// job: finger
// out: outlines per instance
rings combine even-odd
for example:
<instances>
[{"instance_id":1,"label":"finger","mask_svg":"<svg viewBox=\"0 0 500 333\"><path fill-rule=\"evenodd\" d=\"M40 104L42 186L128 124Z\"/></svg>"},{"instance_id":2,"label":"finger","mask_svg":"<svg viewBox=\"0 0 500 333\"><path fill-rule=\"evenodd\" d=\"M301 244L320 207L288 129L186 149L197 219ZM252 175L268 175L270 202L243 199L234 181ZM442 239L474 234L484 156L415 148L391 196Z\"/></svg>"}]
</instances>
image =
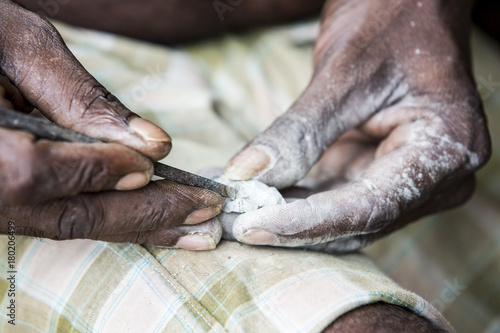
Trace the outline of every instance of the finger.
<instances>
[{"instance_id":1,"label":"finger","mask_svg":"<svg viewBox=\"0 0 500 333\"><path fill-rule=\"evenodd\" d=\"M2 53L0 67L12 84L18 88L27 100L48 118L63 126L71 128L86 135L106 141L118 142L138 151L151 158L157 160L167 155L171 147L171 139L162 129L131 112L88 73L67 48L58 32L47 20L12 3L7 3L7 9L0 12L0 49Z\"/></svg>"},{"instance_id":2,"label":"finger","mask_svg":"<svg viewBox=\"0 0 500 333\"><path fill-rule=\"evenodd\" d=\"M323 155L315 166L300 183L301 186L306 186L318 192L325 191L343 185L349 181L355 180L360 178L364 170L366 170L373 161L377 145L380 140L370 137L358 130L351 130L342 135Z\"/></svg>"},{"instance_id":3,"label":"finger","mask_svg":"<svg viewBox=\"0 0 500 333\"><path fill-rule=\"evenodd\" d=\"M151 178L153 173L153 166L151 161L144 156L124 146L116 144L91 144L60 142L55 142L44 140L35 141L33 136L25 132L0 129L0 145L2 152L0 158L1 182L0 197L8 204L22 204L35 203L65 196L71 196L84 192L94 192L113 189L124 190L131 190L145 186Z\"/></svg>"},{"instance_id":4,"label":"finger","mask_svg":"<svg viewBox=\"0 0 500 333\"><path fill-rule=\"evenodd\" d=\"M306 199L298 200L284 205L265 207L253 212L246 213L238 217L233 226L233 234L239 242L258 245L291 246L307 246L330 241L351 235L351 227L362 227L360 221L367 220L373 203L371 197L367 197L361 185L352 185L342 189L316 194ZM344 201L345 198L352 198L352 201ZM357 201L356 210L353 209L355 201ZM348 193L344 193L347 189Z\"/></svg>"},{"instance_id":5,"label":"finger","mask_svg":"<svg viewBox=\"0 0 500 333\"><path fill-rule=\"evenodd\" d=\"M429 214L448 209L453 208L462 204L470 198L474 191L475 185L475 177L472 175L467 177L463 180L453 184L439 192L422 205L415 209L405 214L393 224L391 228L385 228L378 232L355 236L349 236L337 239L332 241L305 247L305 249L333 254L337 254L350 252L358 250L389 234L410 222L417 220Z\"/></svg>"},{"instance_id":6,"label":"finger","mask_svg":"<svg viewBox=\"0 0 500 333\"><path fill-rule=\"evenodd\" d=\"M231 213L223 212L216 217L220 222L222 229L222 239L231 241L235 241L237 240L233 232L233 226L236 220L242 214L238 213ZM306 188L292 187L294 188L289 188L284 191L280 191L285 198L286 198L287 202L292 202L302 197L305 198L311 195L312 191Z\"/></svg>"},{"instance_id":7,"label":"finger","mask_svg":"<svg viewBox=\"0 0 500 333\"><path fill-rule=\"evenodd\" d=\"M237 213L230 213L222 212L217 218L221 225L222 229L222 237L224 240L235 241L237 240L233 233L233 227L234 223L236 220L241 214Z\"/></svg>"},{"instance_id":8,"label":"finger","mask_svg":"<svg viewBox=\"0 0 500 333\"><path fill-rule=\"evenodd\" d=\"M114 191L86 194L58 199L48 202L35 205L13 206L5 206L0 208L1 216L16 222L16 228L20 234L56 239L73 239L78 238L95 239L123 234L129 234L131 242L135 241L134 233L164 230L184 224L190 225L203 222L212 218L219 213L224 201L219 195L204 189L186 186L167 181L156 181L141 189L127 192Z\"/></svg>"},{"instance_id":9,"label":"finger","mask_svg":"<svg viewBox=\"0 0 500 333\"><path fill-rule=\"evenodd\" d=\"M281 188L290 186L303 177L310 168L319 158L327 147L340 132L338 127L331 121L325 122L321 121L322 105L309 105L306 101L314 99L314 89L310 87L296 103L284 115L280 117L268 128L254 139L231 160L224 173L232 180L247 180L254 177L271 186Z\"/></svg>"},{"instance_id":10,"label":"finger","mask_svg":"<svg viewBox=\"0 0 500 333\"><path fill-rule=\"evenodd\" d=\"M225 170L227 177L236 180L247 180L253 177L269 185L281 188L293 185L302 178L339 136L359 125L384 105L392 102L402 94L400 76L378 68L383 73L378 75L376 86L370 80L366 82L358 82L354 79L345 80L352 77L351 71L340 62L341 58L332 57L332 61L318 67L310 85L288 111L274 122L270 127L260 134L232 159ZM361 68L358 72L362 73L366 70Z\"/></svg>"},{"instance_id":11,"label":"finger","mask_svg":"<svg viewBox=\"0 0 500 333\"><path fill-rule=\"evenodd\" d=\"M424 204L402 214L395 219L391 217L376 222L372 221L376 207L373 198L364 198L367 194L360 185L357 190L357 196L353 185L346 187L350 195L354 194L357 199L358 205L351 201L346 200L345 192L338 190L320 194L282 206L267 207L255 212L253 216L248 216L254 212L244 214L237 219L233 227L233 234L240 241L247 244L302 247L318 251L332 253L348 252L357 250L417 219L428 214L453 207L462 203L470 197L473 189L469 178L457 185L452 186L449 190L441 192L427 200ZM315 213L325 205L325 196L333 208L329 213L326 223L324 212ZM334 201L334 197L343 197L341 201Z\"/></svg>"},{"instance_id":12,"label":"finger","mask_svg":"<svg viewBox=\"0 0 500 333\"><path fill-rule=\"evenodd\" d=\"M112 242L128 242L152 245L162 247L180 248L188 250L214 250L221 239L222 233L221 225L216 218L196 225L184 225L175 227L170 229L141 232L136 232L125 234L105 236L98 237L98 240L102 240Z\"/></svg>"},{"instance_id":13,"label":"finger","mask_svg":"<svg viewBox=\"0 0 500 333\"><path fill-rule=\"evenodd\" d=\"M256 244L255 239L262 244L293 246L312 245L344 237L377 232L389 227L405 214L423 204L438 190L472 173L483 161L468 147L454 140L456 134L445 131L443 124L432 119L422 119L401 126L391 134L387 140L392 140L391 135L397 135L396 142L405 144L395 146L395 150L378 157L364 173L360 179L335 190L314 195L304 200L299 200L287 205L266 208L240 216L236 221L233 230L239 241Z\"/></svg>"}]
</instances>

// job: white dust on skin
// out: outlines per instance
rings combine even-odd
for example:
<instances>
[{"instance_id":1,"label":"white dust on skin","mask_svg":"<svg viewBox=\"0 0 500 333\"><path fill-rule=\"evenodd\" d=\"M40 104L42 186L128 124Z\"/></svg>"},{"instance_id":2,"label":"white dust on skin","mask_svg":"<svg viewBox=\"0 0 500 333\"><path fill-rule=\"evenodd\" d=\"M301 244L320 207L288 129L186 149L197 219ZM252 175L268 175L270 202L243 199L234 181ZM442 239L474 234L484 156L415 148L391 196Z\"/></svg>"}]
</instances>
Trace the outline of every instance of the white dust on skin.
<instances>
[{"instance_id":1,"label":"white dust on skin","mask_svg":"<svg viewBox=\"0 0 500 333\"><path fill-rule=\"evenodd\" d=\"M431 125L427 122L422 121L413 123L411 131L406 139L406 144L390 154L379 159L363 176L372 183L371 188L376 188L380 196L376 202L381 212L385 212L385 220L396 219L405 212L421 204L432 196L434 190L444 179L458 178L464 173L472 172L479 164L479 159L477 153L471 151L463 144L452 139L440 124ZM368 224L367 229L371 229L369 224L383 220L383 216L374 217Z\"/></svg>"},{"instance_id":2,"label":"white dust on skin","mask_svg":"<svg viewBox=\"0 0 500 333\"><path fill-rule=\"evenodd\" d=\"M263 183L257 180L241 181L234 181L223 175L218 177L214 178L215 181L230 186L236 190L236 198L232 200L227 198L224 206L223 211L227 213L244 213L257 210L263 207L279 205L286 203L280 192L274 187L270 187Z\"/></svg>"},{"instance_id":3,"label":"white dust on skin","mask_svg":"<svg viewBox=\"0 0 500 333\"><path fill-rule=\"evenodd\" d=\"M304 200L299 200L283 206L270 206L239 216L234 225L233 230L235 236L239 237L249 229L264 229L278 236L274 245L298 247L331 242L327 247L330 251L350 251L367 244L357 236L349 242L349 237L376 233L397 220L401 215L425 202L432 196L436 187L445 179L474 170L479 164L479 156L462 143L452 138L439 118L432 121L428 119L413 122L409 131L405 133L404 145L376 159L361 177L343 188L314 195Z\"/></svg>"},{"instance_id":4,"label":"white dust on skin","mask_svg":"<svg viewBox=\"0 0 500 333\"><path fill-rule=\"evenodd\" d=\"M363 241L358 237L351 242L346 238L376 232L393 223L403 214L432 198L438 185L449 184L476 169L480 162L480 156L472 151L467 139L457 134L450 119L455 117L445 103L429 111L437 110L434 120L424 113L417 117L397 124L401 129L396 136L396 143L402 142L377 158L363 174L348 185L329 192L324 192L283 206L265 207L239 216L234 225L233 232L237 238L250 229L259 228L277 234L276 246L300 246L318 244L337 240L339 249L354 249L363 245ZM404 50L404 56L394 51L395 72L390 73L391 81L380 79L380 89L374 89L371 85L380 66L375 63L372 71L367 71L365 85L353 81L354 75L331 75L328 71L318 74L320 86L309 95L314 98L295 105L299 109L290 122L281 121L282 126L277 126L260 138L256 143L270 148L276 157L275 166L259 174L260 179L279 187L284 184L288 185L301 178L326 146L346 130L354 127L388 105L403 98L411 103L410 89L403 78L411 78L418 83L425 82L436 86L436 72L431 70L418 71L420 62L431 59L428 46L415 44ZM364 89L365 93L353 94L346 105L335 104L332 96L345 96L345 92L349 92ZM414 105L397 105L407 109L433 106L430 100L424 100L420 93ZM413 28L419 25L412 20L409 27ZM423 7L423 3L419 1L416 6ZM443 53L448 48L444 44Z\"/></svg>"}]
</instances>

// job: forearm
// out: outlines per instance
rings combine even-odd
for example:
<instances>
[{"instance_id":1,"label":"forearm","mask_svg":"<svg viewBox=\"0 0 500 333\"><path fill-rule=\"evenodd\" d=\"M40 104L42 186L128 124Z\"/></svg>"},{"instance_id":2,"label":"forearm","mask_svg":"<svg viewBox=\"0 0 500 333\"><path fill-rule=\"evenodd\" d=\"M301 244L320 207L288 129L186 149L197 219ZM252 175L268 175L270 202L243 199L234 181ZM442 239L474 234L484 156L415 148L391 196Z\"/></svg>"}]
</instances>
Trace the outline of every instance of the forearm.
<instances>
[{"instance_id":1,"label":"forearm","mask_svg":"<svg viewBox=\"0 0 500 333\"><path fill-rule=\"evenodd\" d=\"M327 0L324 5L322 12L321 32L318 39L315 54L317 59L325 52L324 48L336 45L338 49L348 44L355 47L348 50L352 56L370 45L370 52L374 52L374 47L390 52L394 51L386 44L393 44L400 39L406 39L414 43L415 41L414 35L418 32L425 31L424 38L429 39L432 35L434 40L451 37L461 40L464 44L468 44L468 36L470 25L470 13L474 0L358 0L349 1L343 0ZM412 46L408 44L404 50L412 50ZM460 45L465 49L469 50L468 45Z\"/></svg>"},{"instance_id":2,"label":"forearm","mask_svg":"<svg viewBox=\"0 0 500 333\"><path fill-rule=\"evenodd\" d=\"M258 26L295 20L319 13L324 0L303 1L299 0L256 0L252 1L236 0L203 1L197 0L152 0L141 2L133 0L95 0L90 3L85 1L31 0L19 0L19 2L31 10L65 22L84 27L111 32L149 41L161 43L174 43L198 39L231 30L243 29Z\"/></svg>"}]
</instances>

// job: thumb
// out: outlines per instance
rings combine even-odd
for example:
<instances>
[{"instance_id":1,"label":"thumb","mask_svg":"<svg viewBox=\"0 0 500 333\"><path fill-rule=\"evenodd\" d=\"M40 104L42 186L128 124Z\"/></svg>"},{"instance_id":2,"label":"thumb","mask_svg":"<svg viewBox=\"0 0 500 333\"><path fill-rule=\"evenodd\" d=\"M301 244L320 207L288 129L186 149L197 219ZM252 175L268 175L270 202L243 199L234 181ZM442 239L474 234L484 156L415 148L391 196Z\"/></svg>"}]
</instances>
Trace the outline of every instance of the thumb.
<instances>
[{"instance_id":1,"label":"thumb","mask_svg":"<svg viewBox=\"0 0 500 333\"><path fill-rule=\"evenodd\" d=\"M98 139L117 142L136 150L157 161L167 155L171 148L170 137L162 129L131 112L88 73L68 49L56 29L45 19L11 2L2 2L0 13L0 68L5 75L21 92L26 99L49 119L61 125Z\"/></svg>"},{"instance_id":2,"label":"thumb","mask_svg":"<svg viewBox=\"0 0 500 333\"><path fill-rule=\"evenodd\" d=\"M232 180L247 180L254 177L271 186L282 188L293 185L305 175L337 137L341 135L345 128L349 126L336 116L330 99L324 99L324 89L321 89L321 79L315 78L306 90L287 112L274 121L272 125L261 133L246 146L231 160L226 168L225 173Z\"/></svg>"},{"instance_id":3,"label":"thumb","mask_svg":"<svg viewBox=\"0 0 500 333\"><path fill-rule=\"evenodd\" d=\"M357 127L376 112L386 106L394 104L406 92L401 75L392 75L392 68L378 73L375 79L369 76L354 79L350 78L351 67L344 64L343 57L339 56L327 63L316 67L316 71L308 87L287 112L280 117L268 128L247 145L230 161L224 173L232 180L247 180L254 177L269 185L281 188L293 185L305 175L337 138L347 131ZM371 72L363 70L364 75Z\"/></svg>"}]
</instances>

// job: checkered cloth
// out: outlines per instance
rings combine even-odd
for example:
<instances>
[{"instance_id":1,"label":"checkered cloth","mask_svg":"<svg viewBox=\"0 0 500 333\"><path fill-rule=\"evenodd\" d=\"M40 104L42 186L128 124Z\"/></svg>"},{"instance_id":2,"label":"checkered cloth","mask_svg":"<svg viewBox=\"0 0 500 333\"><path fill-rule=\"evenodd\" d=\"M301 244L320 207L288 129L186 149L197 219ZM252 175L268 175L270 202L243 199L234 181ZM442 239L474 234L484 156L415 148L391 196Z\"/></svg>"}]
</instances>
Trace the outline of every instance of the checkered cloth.
<instances>
[{"instance_id":1,"label":"checkered cloth","mask_svg":"<svg viewBox=\"0 0 500 333\"><path fill-rule=\"evenodd\" d=\"M8 325L7 311L0 311L0 331L5 332L200 332L215 331L244 332L319 332L336 318L354 308L379 301L400 305L428 318L445 329L452 330L440 314L424 299L400 287L383 273L363 254L355 254L338 257L309 251L248 246L232 242L222 242L215 251L194 252L128 244L118 244L80 240L59 242L48 240L43 241L18 236L16 240L16 326ZM292 103L307 83L311 68L311 41L314 37L314 25L293 26L253 32L245 36L229 36L180 49L171 49L99 33L57 25L70 48L87 69L130 108L166 129L173 138L174 150L163 162L194 172L203 167L222 166L242 145L266 126ZM457 324L480 312L485 320L482 325L468 326L497 332L491 321L495 313L482 314L487 304L474 302L485 306L459 318L451 311L455 301L485 286L498 286L494 268L486 279L475 281L454 280L448 267L462 267L462 262L446 263L451 250L445 246L466 239L461 245L477 244L477 239L457 238L448 228L446 242L438 238L434 221L420 222L417 234L410 234L414 226L389 238L393 243L382 241L368 250L369 254L401 284L417 290ZM469 278L493 264L492 258L499 245L485 241L492 253L472 253L469 258L484 258L477 266L464 265L469 271ZM0 236L0 270L7 273L7 236ZM0 281L0 306L7 310L9 284L2 273ZM482 239L494 240L499 226L493 226L493 232ZM453 258L469 253L466 246L454 248L460 251ZM494 289L488 304L498 304ZM432 289L422 289L420 281L426 281ZM430 234L429 242L418 241Z\"/></svg>"},{"instance_id":2,"label":"checkered cloth","mask_svg":"<svg viewBox=\"0 0 500 333\"><path fill-rule=\"evenodd\" d=\"M1 332L260 332L318 332L343 313L362 305L382 301L409 308L446 328L446 323L430 305L419 297L401 288L384 275L363 255L351 255L339 257L314 252L269 248L255 248L233 242L222 242L216 251L195 252L127 244L119 244L81 240L59 242L50 240L40 241L24 237L17 237L17 255L16 326L9 325L2 310ZM2 308L6 310L8 282L0 280ZM8 270L6 256L2 255L0 269L4 272ZM6 237L1 237L2 248L6 248Z\"/></svg>"}]
</instances>

